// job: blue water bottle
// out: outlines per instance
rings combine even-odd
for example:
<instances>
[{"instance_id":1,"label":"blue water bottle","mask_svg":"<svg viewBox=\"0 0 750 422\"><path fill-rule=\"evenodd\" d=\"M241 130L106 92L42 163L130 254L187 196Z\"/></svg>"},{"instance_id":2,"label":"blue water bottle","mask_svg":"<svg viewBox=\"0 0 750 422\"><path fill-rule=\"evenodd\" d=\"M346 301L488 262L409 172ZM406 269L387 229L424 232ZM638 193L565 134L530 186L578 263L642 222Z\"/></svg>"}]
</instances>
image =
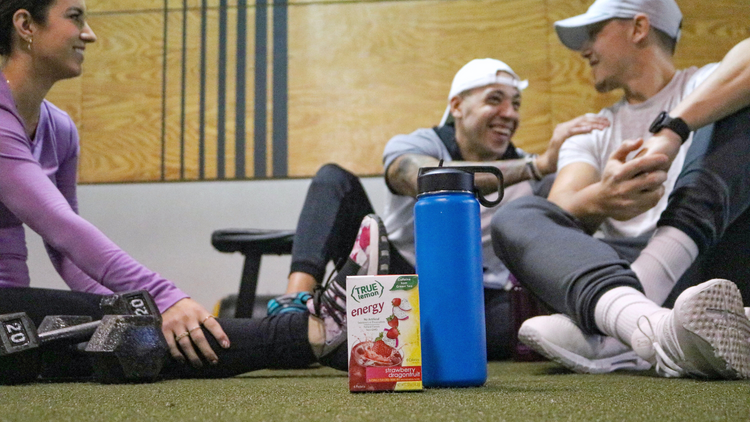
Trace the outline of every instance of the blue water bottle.
<instances>
[{"instance_id":1,"label":"blue water bottle","mask_svg":"<svg viewBox=\"0 0 750 422\"><path fill-rule=\"evenodd\" d=\"M442 167L442 161L439 167L421 168L418 177L418 195L414 210L415 228L416 267L419 278L419 296L421 312L422 370L424 387L466 387L483 385L487 377L487 364L483 285L483 269L479 202L488 207L497 205L503 197L503 179L499 169L492 167ZM474 186L474 173L492 173L498 180L498 199L488 201Z\"/></svg>"}]
</instances>

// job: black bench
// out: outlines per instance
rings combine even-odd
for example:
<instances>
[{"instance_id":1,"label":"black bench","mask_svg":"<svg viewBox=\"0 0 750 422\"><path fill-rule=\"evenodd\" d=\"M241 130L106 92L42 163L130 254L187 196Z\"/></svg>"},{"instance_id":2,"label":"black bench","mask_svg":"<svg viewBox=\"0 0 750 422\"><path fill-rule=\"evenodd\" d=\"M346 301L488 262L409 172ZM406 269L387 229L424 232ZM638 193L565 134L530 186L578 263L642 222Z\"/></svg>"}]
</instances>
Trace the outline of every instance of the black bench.
<instances>
[{"instance_id":1,"label":"black bench","mask_svg":"<svg viewBox=\"0 0 750 422\"><path fill-rule=\"evenodd\" d=\"M239 252L245 257L234 318L248 318L252 317L255 302L259 271L262 256L271 254L278 255L291 254L293 239L295 232L291 230L232 229L215 230L211 237L211 243L219 252L230 253Z\"/></svg>"}]
</instances>

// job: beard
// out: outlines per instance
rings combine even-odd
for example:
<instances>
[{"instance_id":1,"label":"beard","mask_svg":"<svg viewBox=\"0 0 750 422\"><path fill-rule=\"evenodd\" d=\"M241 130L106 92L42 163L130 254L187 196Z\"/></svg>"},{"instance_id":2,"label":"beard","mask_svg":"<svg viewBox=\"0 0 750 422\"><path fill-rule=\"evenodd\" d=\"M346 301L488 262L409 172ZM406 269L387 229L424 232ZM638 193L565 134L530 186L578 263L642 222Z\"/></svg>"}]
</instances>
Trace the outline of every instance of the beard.
<instances>
[{"instance_id":1,"label":"beard","mask_svg":"<svg viewBox=\"0 0 750 422\"><path fill-rule=\"evenodd\" d=\"M595 82L594 86L597 92L602 93L607 93L614 90L619 88L619 84L615 83L612 79L605 79L601 81Z\"/></svg>"},{"instance_id":2,"label":"beard","mask_svg":"<svg viewBox=\"0 0 750 422\"><path fill-rule=\"evenodd\" d=\"M622 71L619 67L613 70L610 64L608 72L603 68L592 69L592 77L594 80L594 86L598 93L607 93L622 87L621 79ZM596 71L605 74L598 78L597 79Z\"/></svg>"}]
</instances>

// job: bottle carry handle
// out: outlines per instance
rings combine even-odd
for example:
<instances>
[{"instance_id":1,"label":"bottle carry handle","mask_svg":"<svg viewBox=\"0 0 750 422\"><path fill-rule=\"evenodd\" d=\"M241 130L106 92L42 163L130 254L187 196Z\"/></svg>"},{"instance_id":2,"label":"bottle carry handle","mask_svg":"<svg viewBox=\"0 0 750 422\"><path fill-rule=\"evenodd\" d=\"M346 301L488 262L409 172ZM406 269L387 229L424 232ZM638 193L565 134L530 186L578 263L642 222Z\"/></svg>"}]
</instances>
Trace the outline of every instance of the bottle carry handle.
<instances>
[{"instance_id":1,"label":"bottle carry handle","mask_svg":"<svg viewBox=\"0 0 750 422\"><path fill-rule=\"evenodd\" d=\"M438 167L423 167L419 169L418 176L420 176L432 170L443 169L453 169L463 171L474 175L477 173L488 173L492 174L496 177L498 184L497 193L498 191L498 196L496 200L490 200L485 197L474 184L473 191L481 205L489 208L497 205L502 201L504 194L504 180L501 171L495 167L489 166L469 166L443 167L443 160L440 160Z\"/></svg>"},{"instance_id":2,"label":"bottle carry handle","mask_svg":"<svg viewBox=\"0 0 750 422\"><path fill-rule=\"evenodd\" d=\"M489 208L497 205L502 201L504 194L504 189L503 185L504 181L501 171L495 167L489 166L467 166L463 167L454 167L454 168L469 172L474 174L479 173L489 173L495 176L498 184L497 187L498 197L494 200L487 199L479 190L475 184L474 192L479 202L484 206Z\"/></svg>"}]
</instances>

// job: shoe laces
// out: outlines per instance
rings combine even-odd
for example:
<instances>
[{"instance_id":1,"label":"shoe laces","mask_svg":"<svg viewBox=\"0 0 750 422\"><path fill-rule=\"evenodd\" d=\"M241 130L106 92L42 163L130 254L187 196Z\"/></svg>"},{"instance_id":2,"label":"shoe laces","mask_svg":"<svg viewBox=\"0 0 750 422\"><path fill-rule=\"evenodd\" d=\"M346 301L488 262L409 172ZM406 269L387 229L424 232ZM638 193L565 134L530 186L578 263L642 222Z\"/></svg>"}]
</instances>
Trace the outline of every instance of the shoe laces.
<instances>
[{"instance_id":1,"label":"shoe laces","mask_svg":"<svg viewBox=\"0 0 750 422\"><path fill-rule=\"evenodd\" d=\"M316 286L313 296L314 315L319 318L324 319L326 315L331 317L335 321L337 325L341 326L345 324L345 318L346 308L339 303L340 300L345 303L346 297L344 290L332 279L337 271L333 271L329 276L325 283L321 286Z\"/></svg>"},{"instance_id":2,"label":"shoe laces","mask_svg":"<svg viewBox=\"0 0 750 422\"><path fill-rule=\"evenodd\" d=\"M308 292L300 292L296 293L285 294L272 299L267 303L267 315L275 315L288 312L303 312L307 310L306 303L313 296Z\"/></svg>"},{"instance_id":3,"label":"shoe laces","mask_svg":"<svg viewBox=\"0 0 750 422\"><path fill-rule=\"evenodd\" d=\"M667 377L682 377L685 371L672 359L669 356L657 339L657 335L650 319L644 315L639 318L637 322L637 327L649 340L655 352L655 369L658 374ZM672 330L661 330L660 333L666 337L664 341L671 341L672 346L677 346L677 341ZM645 320L648 327L648 332L641 326L641 322ZM671 314L662 318L661 323L656 325L662 327L664 322Z\"/></svg>"}]
</instances>

